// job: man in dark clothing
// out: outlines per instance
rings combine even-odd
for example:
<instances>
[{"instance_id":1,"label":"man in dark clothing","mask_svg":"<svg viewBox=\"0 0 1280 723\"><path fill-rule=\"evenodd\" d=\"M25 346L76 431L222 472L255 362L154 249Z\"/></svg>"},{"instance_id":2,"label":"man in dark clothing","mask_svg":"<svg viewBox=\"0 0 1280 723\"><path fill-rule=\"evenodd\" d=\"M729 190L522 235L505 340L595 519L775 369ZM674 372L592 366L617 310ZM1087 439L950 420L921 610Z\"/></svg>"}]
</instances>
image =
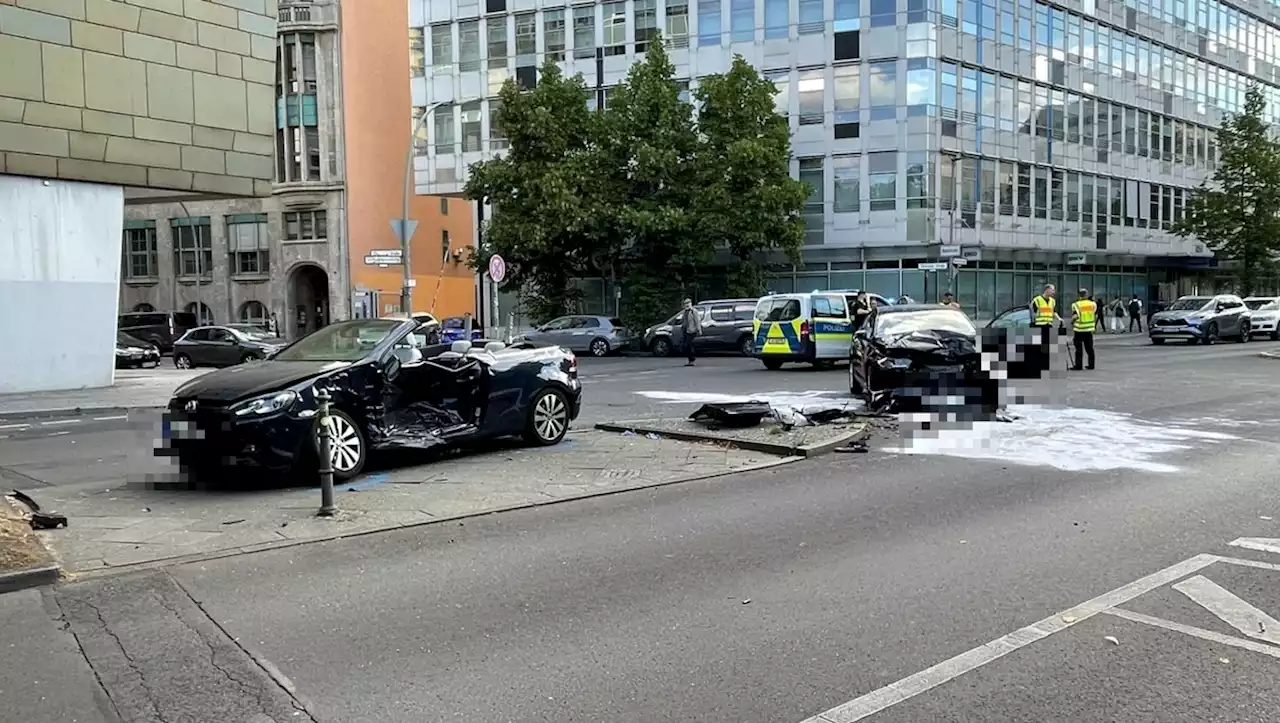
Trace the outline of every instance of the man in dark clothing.
<instances>
[{"instance_id":1,"label":"man in dark clothing","mask_svg":"<svg viewBox=\"0 0 1280 723\"><path fill-rule=\"evenodd\" d=\"M873 308L866 291L859 291L856 296L855 300L851 309L852 331L856 332L863 326L870 315Z\"/></svg>"},{"instance_id":2,"label":"man in dark clothing","mask_svg":"<svg viewBox=\"0 0 1280 723\"><path fill-rule=\"evenodd\" d=\"M695 346L696 339L702 332L701 320L698 311L694 309L691 299L685 298L681 321L681 326L684 350L687 357L687 366L694 366L696 361Z\"/></svg>"},{"instance_id":3,"label":"man in dark clothing","mask_svg":"<svg viewBox=\"0 0 1280 723\"><path fill-rule=\"evenodd\" d=\"M1137 327L1137 331L1142 334L1142 303L1139 299L1137 294L1133 294L1131 299L1128 304L1129 320L1129 331L1133 332L1135 324Z\"/></svg>"}]
</instances>

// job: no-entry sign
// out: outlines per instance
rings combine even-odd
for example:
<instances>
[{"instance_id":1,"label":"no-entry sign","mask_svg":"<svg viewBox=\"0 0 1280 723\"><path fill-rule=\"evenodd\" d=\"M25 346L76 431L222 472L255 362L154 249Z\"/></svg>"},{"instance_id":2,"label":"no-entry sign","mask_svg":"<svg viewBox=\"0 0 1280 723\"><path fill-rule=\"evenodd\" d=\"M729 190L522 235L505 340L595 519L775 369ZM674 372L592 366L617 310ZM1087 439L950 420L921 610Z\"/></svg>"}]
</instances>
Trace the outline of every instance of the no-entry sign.
<instances>
[{"instance_id":1,"label":"no-entry sign","mask_svg":"<svg viewBox=\"0 0 1280 723\"><path fill-rule=\"evenodd\" d=\"M494 283L501 283L505 277L506 269L506 265L504 260L498 253L491 256L488 265L488 272Z\"/></svg>"}]
</instances>

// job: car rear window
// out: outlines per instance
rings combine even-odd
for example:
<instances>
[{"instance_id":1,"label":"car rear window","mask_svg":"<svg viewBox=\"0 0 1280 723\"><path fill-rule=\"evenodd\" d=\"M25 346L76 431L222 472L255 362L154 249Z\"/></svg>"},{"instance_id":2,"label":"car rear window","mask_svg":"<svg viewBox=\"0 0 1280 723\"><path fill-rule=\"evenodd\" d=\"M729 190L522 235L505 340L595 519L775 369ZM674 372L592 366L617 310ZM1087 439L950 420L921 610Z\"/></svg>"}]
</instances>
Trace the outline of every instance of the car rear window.
<instances>
[{"instance_id":1,"label":"car rear window","mask_svg":"<svg viewBox=\"0 0 1280 723\"><path fill-rule=\"evenodd\" d=\"M189 328L199 326L198 322L194 313L180 312L173 314L173 320L175 325ZM161 315L158 323L164 323L164 317Z\"/></svg>"},{"instance_id":2,"label":"car rear window","mask_svg":"<svg viewBox=\"0 0 1280 723\"><path fill-rule=\"evenodd\" d=\"M769 299L760 301L756 309L755 318L761 321L790 321L799 318L801 314L800 303L798 299L787 299Z\"/></svg>"},{"instance_id":3,"label":"car rear window","mask_svg":"<svg viewBox=\"0 0 1280 723\"><path fill-rule=\"evenodd\" d=\"M612 318L608 320L612 327L617 328L625 328L625 326L620 318Z\"/></svg>"}]
</instances>

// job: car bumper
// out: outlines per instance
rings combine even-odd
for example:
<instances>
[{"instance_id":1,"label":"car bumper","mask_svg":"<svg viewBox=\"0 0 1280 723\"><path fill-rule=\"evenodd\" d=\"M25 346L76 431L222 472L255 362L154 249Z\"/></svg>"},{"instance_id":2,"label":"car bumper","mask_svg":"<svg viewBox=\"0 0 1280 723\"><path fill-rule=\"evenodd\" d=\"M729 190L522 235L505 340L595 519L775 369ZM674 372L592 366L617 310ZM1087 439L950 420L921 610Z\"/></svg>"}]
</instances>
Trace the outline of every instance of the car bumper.
<instances>
[{"instance_id":1,"label":"car bumper","mask_svg":"<svg viewBox=\"0 0 1280 723\"><path fill-rule=\"evenodd\" d=\"M1280 320L1271 319L1273 320L1256 320L1251 322L1251 334L1274 333L1277 331L1278 324L1280 324Z\"/></svg>"},{"instance_id":2,"label":"car bumper","mask_svg":"<svg viewBox=\"0 0 1280 723\"><path fill-rule=\"evenodd\" d=\"M156 456L175 458L182 467L198 471L230 466L277 470L290 469L297 460L314 424L313 419L292 417L283 413L255 419L236 419L226 408L208 408L192 413L170 407L163 416L160 445L156 448Z\"/></svg>"},{"instance_id":3,"label":"car bumper","mask_svg":"<svg viewBox=\"0 0 1280 723\"><path fill-rule=\"evenodd\" d=\"M1202 339L1204 334L1203 330L1196 326L1149 326L1148 332L1151 339Z\"/></svg>"}]
</instances>

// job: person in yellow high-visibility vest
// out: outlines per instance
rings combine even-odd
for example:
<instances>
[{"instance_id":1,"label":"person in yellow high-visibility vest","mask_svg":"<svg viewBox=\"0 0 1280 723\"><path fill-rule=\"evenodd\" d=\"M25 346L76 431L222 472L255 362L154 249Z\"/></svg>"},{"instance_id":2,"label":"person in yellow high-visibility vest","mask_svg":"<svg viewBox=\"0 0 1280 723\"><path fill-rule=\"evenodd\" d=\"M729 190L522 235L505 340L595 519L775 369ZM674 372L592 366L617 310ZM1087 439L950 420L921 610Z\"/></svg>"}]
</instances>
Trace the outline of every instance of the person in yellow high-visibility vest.
<instances>
[{"instance_id":1,"label":"person in yellow high-visibility vest","mask_svg":"<svg viewBox=\"0 0 1280 723\"><path fill-rule=\"evenodd\" d=\"M1046 284L1042 293L1033 298L1030 305L1032 317L1031 326L1036 327L1052 327L1055 322L1061 322L1061 318L1056 311L1055 286L1051 284Z\"/></svg>"},{"instance_id":2,"label":"person in yellow high-visibility vest","mask_svg":"<svg viewBox=\"0 0 1280 723\"><path fill-rule=\"evenodd\" d=\"M1087 289L1081 288L1078 292L1078 299L1071 305L1073 334L1073 342L1075 350L1075 357L1072 369L1077 370L1087 369L1091 370L1095 368L1094 331L1096 329L1098 306L1090 297ZM1087 366L1084 364L1087 355Z\"/></svg>"}]
</instances>

